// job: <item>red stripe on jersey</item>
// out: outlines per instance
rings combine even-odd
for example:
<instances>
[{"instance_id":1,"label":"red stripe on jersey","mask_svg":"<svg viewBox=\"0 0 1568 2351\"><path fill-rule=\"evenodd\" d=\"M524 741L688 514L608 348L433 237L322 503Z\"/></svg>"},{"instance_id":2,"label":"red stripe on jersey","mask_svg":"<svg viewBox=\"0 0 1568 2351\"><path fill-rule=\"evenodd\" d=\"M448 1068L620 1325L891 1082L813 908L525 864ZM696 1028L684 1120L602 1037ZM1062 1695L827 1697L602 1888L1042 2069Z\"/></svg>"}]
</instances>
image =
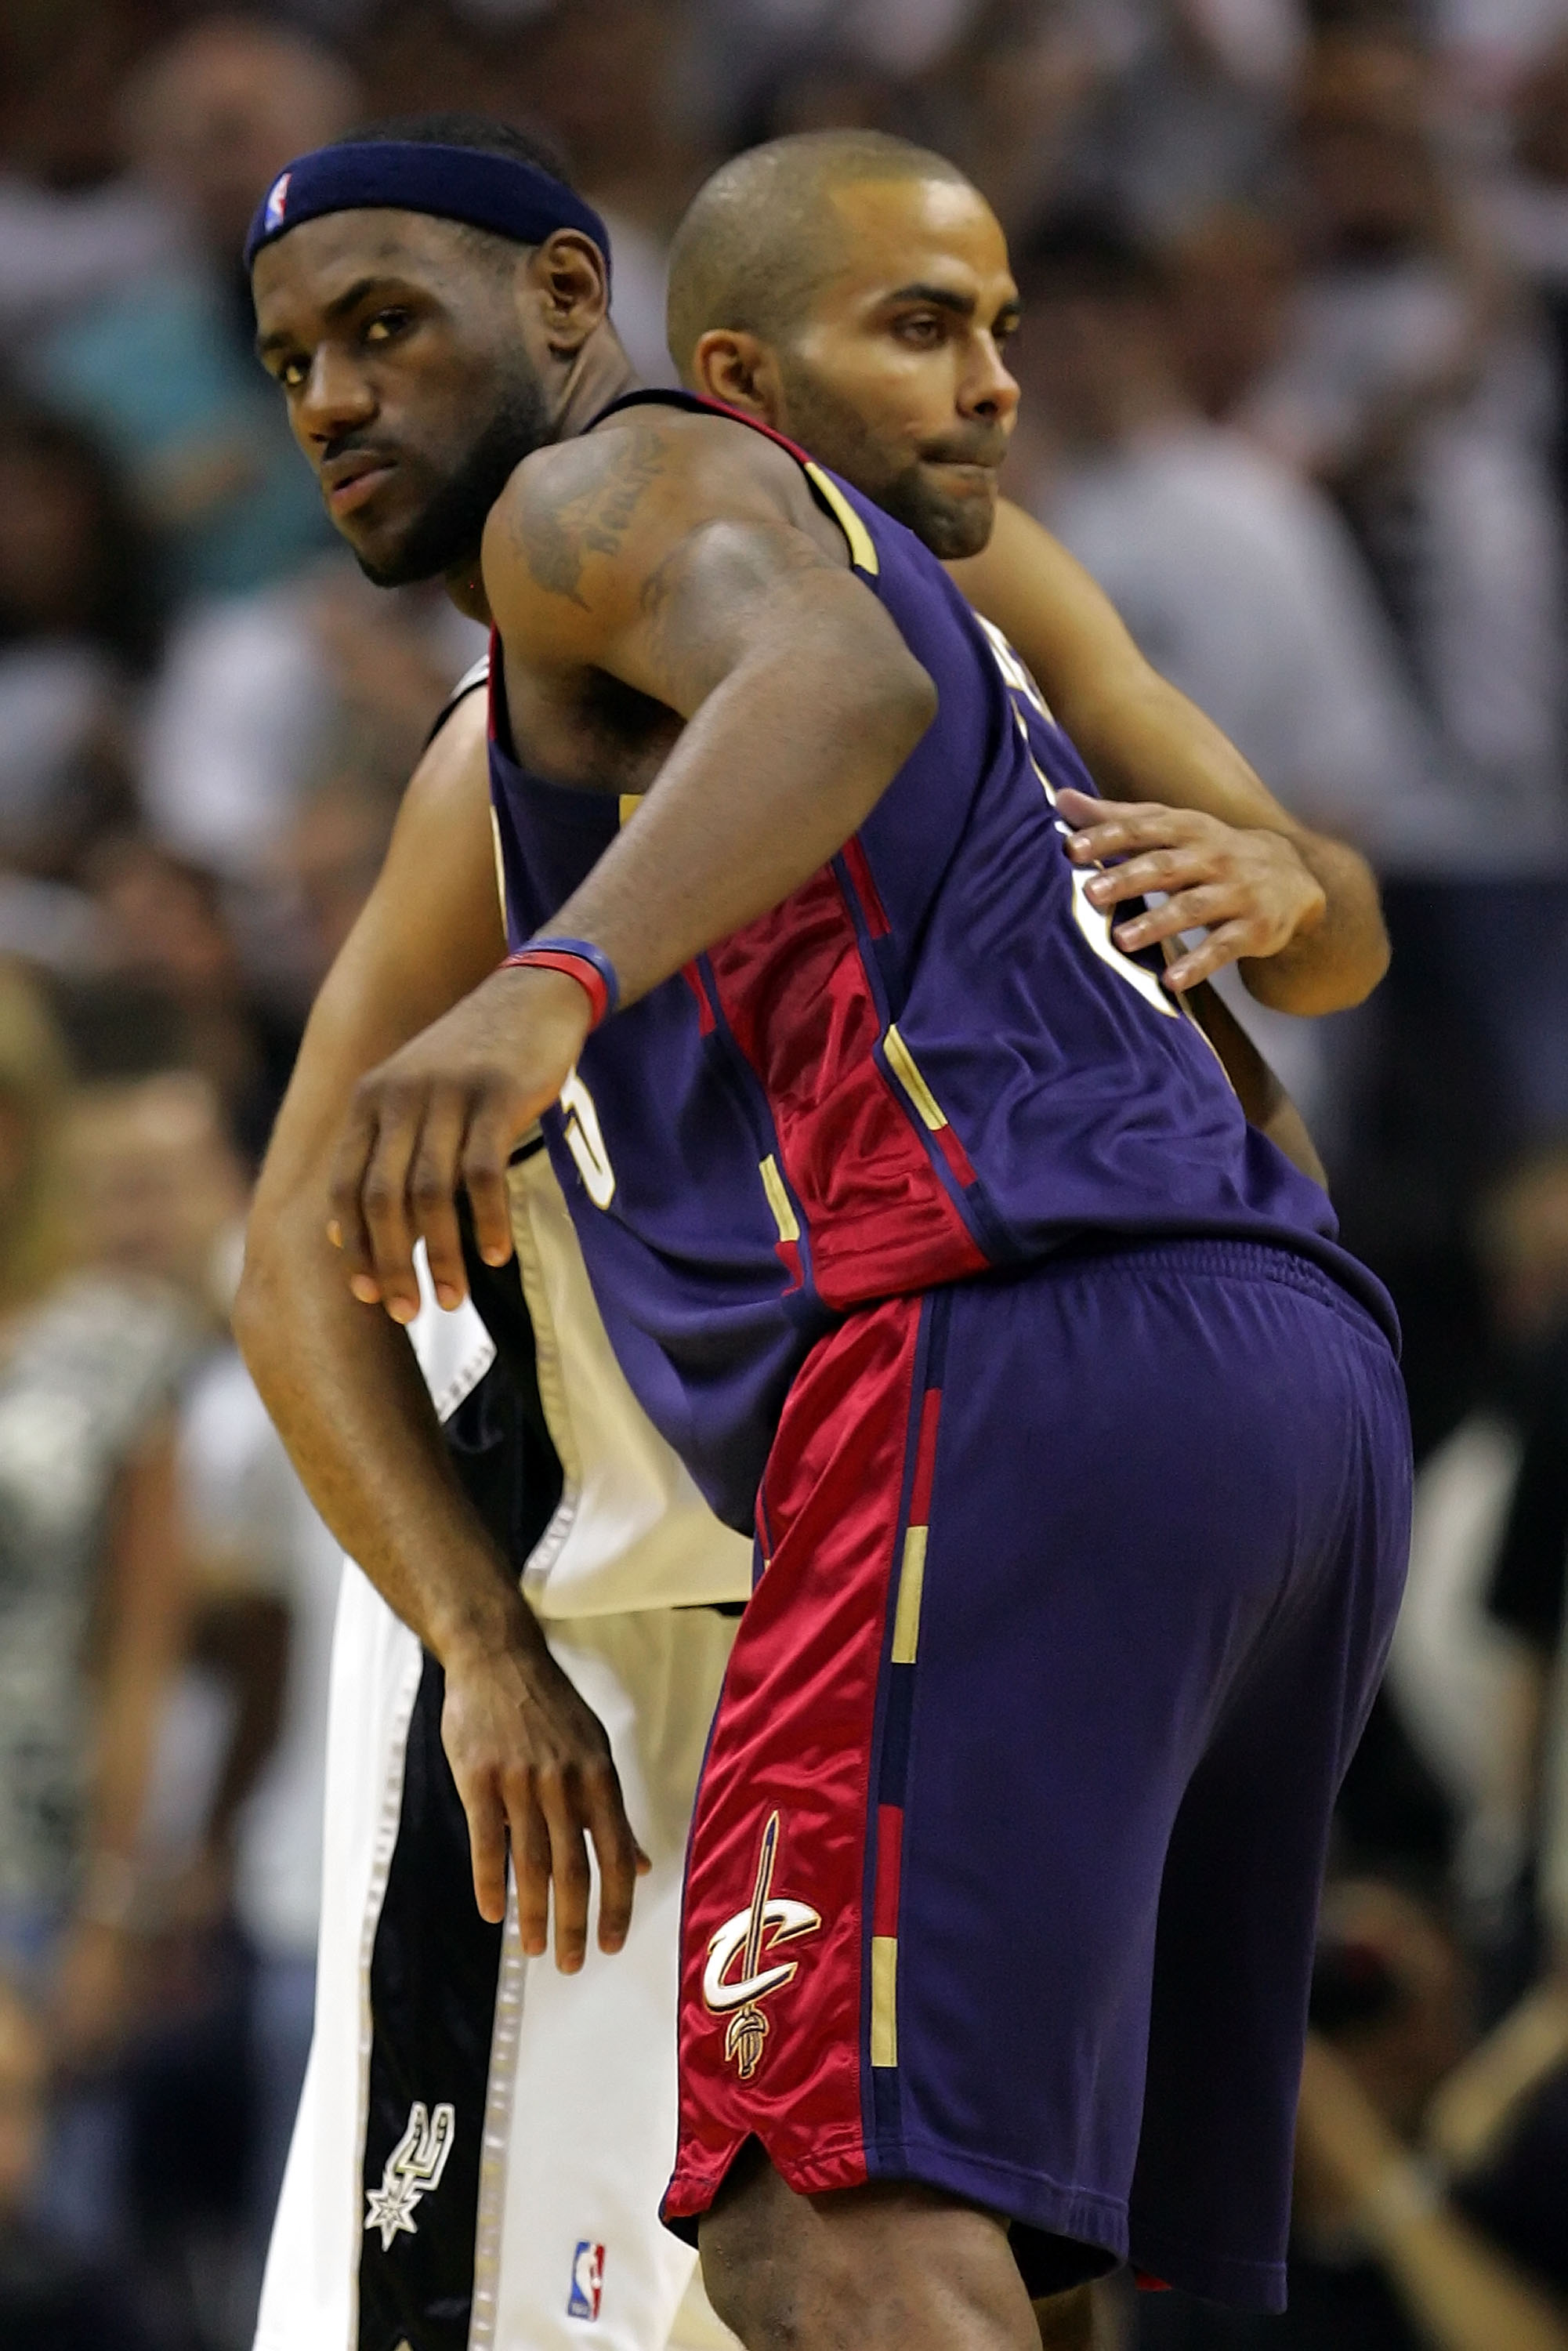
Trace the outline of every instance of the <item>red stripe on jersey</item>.
<instances>
[{"instance_id":1,"label":"red stripe on jersey","mask_svg":"<svg viewBox=\"0 0 1568 2351\"><path fill-rule=\"evenodd\" d=\"M681 975L695 998L698 1010L699 1034L705 1036L712 1034L716 1027L716 1018L699 967L695 963L689 963L683 967Z\"/></svg>"},{"instance_id":2,"label":"red stripe on jersey","mask_svg":"<svg viewBox=\"0 0 1568 2351\"><path fill-rule=\"evenodd\" d=\"M846 841L841 853L861 903L870 936L877 938L890 935L891 926L865 852L858 835L853 835Z\"/></svg>"},{"instance_id":3,"label":"red stripe on jersey","mask_svg":"<svg viewBox=\"0 0 1568 2351\"><path fill-rule=\"evenodd\" d=\"M936 1451L942 1397L940 1389L933 1388L926 1391L923 1398L908 1521L911 1526L927 1525L934 1479Z\"/></svg>"},{"instance_id":4,"label":"red stripe on jersey","mask_svg":"<svg viewBox=\"0 0 1568 2351\"><path fill-rule=\"evenodd\" d=\"M880 1805L877 1810L877 1848L872 1930L878 1937L896 1937L901 1879L902 1841L904 1814L901 1807Z\"/></svg>"},{"instance_id":5,"label":"red stripe on jersey","mask_svg":"<svg viewBox=\"0 0 1568 2351\"><path fill-rule=\"evenodd\" d=\"M925 1290L984 1270L988 1261L931 1160L923 1134L874 1061L882 1028L848 904L834 872L824 867L776 908L711 951L719 1004L733 1036L764 1091L774 1123L784 1173L803 1221L816 1287L825 1304L841 1310L873 1297Z\"/></svg>"},{"instance_id":6,"label":"red stripe on jersey","mask_svg":"<svg viewBox=\"0 0 1568 2351\"><path fill-rule=\"evenodd\" d=\"M976 1181L976 1173L959 1139L950 1123L946 1123L935 1133L935 1141L951 1172L959 1184L966 1186Z\"/></svg>"},{"instance_id":7,"label":"red stripe on jersey","mask_svg":"<svg viewBox=\"0 0 1568 2351\"><path fill-rule=\"evenodd\" d=\"M759 2137L777 2170L800 2193L854 2185L866 2179L862 2104L867 1837L882 1828L882 1867L897 1869L898 1838L872 1815L871 1761L902 1498L917 1419L914 1384L923 1301L896 1297L855 1314L811 1353L787 1397L767 1473L767 1520L773 1554L743 1617L715 1724L692 1832L682 1930L680 2151L664 2210L674 2217L706 2210L747 2137ZM767 2029L742 2053L757 2052L749 2075L727 2049L735 2018L722 2001L746 1964L738 1932L765 1870L768 1822L779 1818L768 1898L808 1905L821 1924L759 1950L758 1966L792 1960L796 1971L755 2003ZM730 1949L716 2009L704 1993L712 1952ZM896 1879L878 1877L879 1895L896 1903Z\"/></svg>"}]
</instances>

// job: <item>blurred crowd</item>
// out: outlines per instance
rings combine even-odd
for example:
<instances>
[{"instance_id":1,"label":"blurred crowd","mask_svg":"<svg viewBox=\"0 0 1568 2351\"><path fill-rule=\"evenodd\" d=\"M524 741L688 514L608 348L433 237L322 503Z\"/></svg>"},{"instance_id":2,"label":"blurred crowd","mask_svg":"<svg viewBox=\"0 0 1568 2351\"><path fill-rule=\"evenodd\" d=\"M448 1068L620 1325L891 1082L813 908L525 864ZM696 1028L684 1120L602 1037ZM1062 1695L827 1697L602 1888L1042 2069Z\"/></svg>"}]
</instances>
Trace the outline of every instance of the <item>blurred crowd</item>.
<instances>
[{"instance_id":1,"label":"blurred crowd","mask_svg":"<svg viewBox=\"0 0 1568 2351\"><path fill-rule=\"evenodd\" d=\"M479 643L436 590L374 591L335 542L252 345L239 244L256 199L292 154L376 116L461 106L549 125L612 226L622 337L649 380L664 380L663 256L685 201L723 155L779 131L864 123L940 147L970 172L1008 227L1027 312L1016 355L1026 400L1006 483L1095 572L1152 660L1219 721L1289 807L1364 848L1382 878L1396 960L1372 1005L1322 1024L1247 1013L1319 1134L1346 1233L1398 1299L1421 1476L1411 1584L1389 1677L1343 1802L1301 2120L1291 2316L1229 2322L1176 2295L1105 2296L1106 2346L1568 2351L1568 0L306 0L235 15L158 0L11 0L0 20L0 2346L27 2351L241 2351L309 2032L327 1656L338 1557L289 1470L226 1333L247 1193L313 992L364 898L428 723Z\"/></svg>"}]
</instances>

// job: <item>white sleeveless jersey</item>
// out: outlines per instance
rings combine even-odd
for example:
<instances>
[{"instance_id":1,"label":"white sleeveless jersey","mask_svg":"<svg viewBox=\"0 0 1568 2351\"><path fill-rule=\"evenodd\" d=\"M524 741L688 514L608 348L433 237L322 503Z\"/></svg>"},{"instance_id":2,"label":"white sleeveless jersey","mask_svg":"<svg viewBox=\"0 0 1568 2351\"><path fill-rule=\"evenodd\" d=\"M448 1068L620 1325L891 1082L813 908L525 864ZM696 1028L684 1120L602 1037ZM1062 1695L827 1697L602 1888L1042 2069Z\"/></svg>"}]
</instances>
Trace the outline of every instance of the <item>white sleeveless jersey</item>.
<instances>
[{"instance_id":1,"label":"white sleeveless jersey","mask_svg":"<svg viewBox=\"0 0 1568 2351\"><path fill-rule=\"evenodd\" d=\"M256 2351L376 2351L411 2334L436 2351L576 2351L586 2338L608 2351L738 2351L703 2304L691 2254L656 2220L675 2137L674 2028L682 1866L697 1775L734 1627L712 1605L744 1601L750 1590L751 1546L713 1517L682 1465L642 1414L614 1361L548 1155L525 1147L508 1176L517 1271L533 1328L540 1402L564 1478L559 1503L523 1569L523 1585L559 1662L606 1724L632 1821L652 1861L624 1951L567 1980L520 1952L514 1906L495 1949L476 1952L465 1824L438 1789L440 1685L432 1662L351 1561L346 1563L334 1644L315 2035L267 2264ZM410 1333L440 1418L450 1418L486 1374L497 1349L474 1306L438 1311L422 1264L423 1309ZM442 1970L445 1988L434 2008L392 1987ZM452 1970L453 1915L468 1917L465 1972ZM423 2319L397 2324L402 2295Z\"/></svg>"}]
</instances>

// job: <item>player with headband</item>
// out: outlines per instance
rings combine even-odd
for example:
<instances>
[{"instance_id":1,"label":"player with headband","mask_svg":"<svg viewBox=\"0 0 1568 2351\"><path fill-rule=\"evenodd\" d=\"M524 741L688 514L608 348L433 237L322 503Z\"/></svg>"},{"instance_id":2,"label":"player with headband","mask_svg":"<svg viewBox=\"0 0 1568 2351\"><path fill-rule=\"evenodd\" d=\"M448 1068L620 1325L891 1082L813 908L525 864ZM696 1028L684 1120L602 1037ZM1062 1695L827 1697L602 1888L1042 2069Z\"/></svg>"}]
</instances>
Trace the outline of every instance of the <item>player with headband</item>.
<instances>
[{"instance_id":1,"label":"player with headband","mask_svg":"<svg viewBox=\"0 0 1568 2351\"><path fill-rule=\"evenodd\" d=\"M355 486L381 475L363 502L381 501L382 522L368 531L361 553L373 577L409 576L399 565L407 560L393 545L400 527L406 531L417 518L418 501L411 495L388 507L385 495L400 465L404 468L403 488L409 490L419 486L411 481L407 447L401 449L393 465L371 462L390 455L384 442L378 443L374 430L378 421L383 434L388 429L384 413L378 420L368 415L357 428L350 418L351 438L340 434L323 455L323 479L329 490L345 490L349 496L337 501L345 513L352 514L361 501L354 496ZM396 303L378 310L373 306L386 303L389 293L409 296L410 287L376 283L362 290L367 308L361 318L346 317L344 333L362 335L366 348L393 342L413 331L406 309ZM584 367L582 353L559 345L549 352L549 360L567 361L561 383L570 399L575 385L594 371ZM279 373L290 365L287 344L276 347ZM292 181L284 196L284 217L287 219L295 195ZM416 369L421 364L417 350L411 350L409 364ZM470 402L470 414L483 413L483 402ZM423 485L428 495L434 475L427 472ZM477 470L465 464L461 469L476 478ZM411 2250L400 2242L399 2251ZM462 567L444 567L455 572Z\"/></svg>"}]
</instances>

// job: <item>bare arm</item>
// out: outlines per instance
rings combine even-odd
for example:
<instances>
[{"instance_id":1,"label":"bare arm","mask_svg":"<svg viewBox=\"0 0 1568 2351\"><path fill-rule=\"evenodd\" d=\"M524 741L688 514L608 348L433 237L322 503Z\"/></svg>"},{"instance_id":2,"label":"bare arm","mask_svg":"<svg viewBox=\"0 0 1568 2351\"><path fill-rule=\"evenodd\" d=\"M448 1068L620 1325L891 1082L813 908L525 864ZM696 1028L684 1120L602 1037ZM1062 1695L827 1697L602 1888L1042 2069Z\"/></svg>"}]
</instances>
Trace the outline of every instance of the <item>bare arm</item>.
<instances>
[{"instance_id":1,"label":"bare arm","mask_svg":"<svg viewBox=\"0 0 1568 2351\"><path fill-rule=\"evenodd\" d=\"M234 1328L250 1370L317 1509L392 1607L444 1664L448 1684L443 1735L470 1822L477 1903L489 1919L505 1915L506 1831L510 1828L525 1949L544 1949L547 1890L554 1865L558 1960L578 1966L585 1943L587 1869L580 1829L591 1826L603 1871L600 1944L618 1949L629 1916L636 1856L602 1732L551 1659L517 1581L458 1483L405 1332L346 1293L328 1235L328 1176L346 1101L365 1071L438 1018L492 970L506 949L497 904L486 768L483 696L471 694L438 736L411 782L381 879L316 1003L257 1188Z\"/></svg>"},{"instance_id":2,"label":"bare arm","mask_svg":"<svg viewBox=\"0 0 1568 2351\"><path fill-rule=\"evenodd\" d=\"M484 544L486 589L515 675L548 716L553 691L565 702L592 676L614 678L687 722L639 810L557 916L561 930L598 941L617 967L623 1003L634 1002L706 946L778 904L831 856L870 811L932 720L936 691L881 605L799 514L806 503L794 465L760 442L754 458L728 431L711 467L716 426L681 424L593 436L528 458L491 515ZM572 979L536 968L496 971L467 1000L358 1088L333 1180L333 1204L355 1292L406 1320L417 1308L412 1249L423 1233L434 1275L460 1291L465 1280L452 1196L465 1185L483 1255L498 1265L511 1254L504 1174L514 1142L559 1094L587 1035L588 998Z\"/></svg>"},{"instance_id":3,"label":"bare arm","mask_svg":"<svg viewBox=\"0 0 1568 2351\"><path fill-rule=\"evenodd\" d=\"M1364 859L1347 845L1312 831L1289 815L1217 726L1148 664L1103 590L1057 541L1020 509L1004 500L988 551L950 569L967 597L1018 648L1107 799L1140 804L1101 831L1082 858L1128 856L1113 879L1118 897L1151 889L1189 893L1178 928L1224 925L1250 904L1266 904L1272 917L1265 935L1239 934L1191 977L1202 977L1225 960L1238 959L1250 993L1277 1009L1320 1014L1361 1002L1384 975L1388 953L1375 881ZM1140 928L1132 946L1168 933ZM1241 841L1221 837L1215 824L1243 835ZM1171 828L1170 811L1184 811L1186 821Z\"/></svg>"},{"instance_id":4,"label":"bare arm","mask_svg":"<svg viewBox=\"0 0 1568 2351\"><path fill-rule=\"evenodd\" d=\"M1300 1171L1327 1189L1328 1177L1300 1111L1270 1066L1221 998L1201 981L1187 996L1188 1005L1220 1060L1249 1123L1268 1137Z\"/></svg>"},{"instance_id":5,"label":"bare arm","mask_svg":"<svg viewBox=\"0 0 1568 2351\"><path fill-rule=\"evenodd\" d=\"M100 1666L96 1680L97 1724L89 1788L86 1884L78 1919L68 1945L57 1980L57 2019L64 2053L80 2056L110 2040L120 2021L137 1847L163 1708L184 1649L193 1601L193 1580L179 1507L172 1431L166 1418L147 1438L121 1472L111 1506L103 1598Z\"/></svg>"},{"instance_id":6,"label":"bare arm","mask_svg":"<svg viewBox=\"0 0 1568 2351\"><path fill-rule=\"evenodd\" d=\"M1405 2150L1337 2051L1313 2033L1307 2045L1298 2125L1298 2168L1354 2225L1375 2255L1431 2351L1568 2351L1568 2322L1551 2297L1422 2181Z\"/></svg>"}]
</instances>

